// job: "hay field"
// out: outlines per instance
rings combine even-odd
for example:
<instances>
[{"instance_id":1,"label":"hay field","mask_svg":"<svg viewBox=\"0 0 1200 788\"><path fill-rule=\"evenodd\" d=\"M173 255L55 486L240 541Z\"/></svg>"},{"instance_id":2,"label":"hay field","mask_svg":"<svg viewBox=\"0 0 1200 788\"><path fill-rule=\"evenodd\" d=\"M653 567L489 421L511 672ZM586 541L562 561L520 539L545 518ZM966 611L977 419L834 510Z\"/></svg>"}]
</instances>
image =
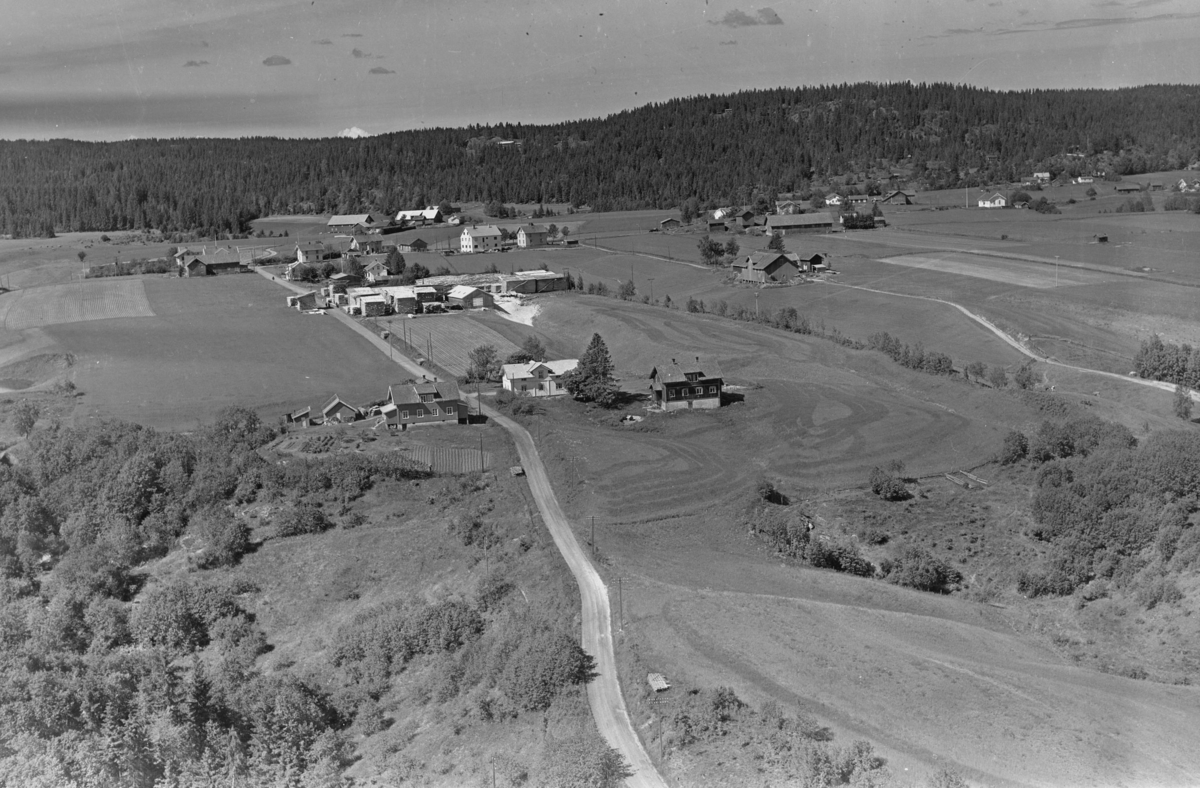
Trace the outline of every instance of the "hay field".
<instances>
[{"instance_id":1,"label":"hay field","mask_svg":"<svg viewBox=\"0 0 1200 788\"><path fill-rule=\"evenodd\" d=\"M318 408L334 393L355 404L382 399L399 372L365 341L324 316L303 315L286 307L284 292L259 276L223 276L201 279L141 278L154 316L116 318L102 321L58 324L43 329L62 350L76 354L75 383L84 394L79 400L75 418L118 418L163 428L187 429L211 420L217 411L231 405L247 405L273 421L285 412L307 406Z\"/></svg>"},{"instance_id":2,"label":"hay field","mask_svg":"<svg viewBox=\"0 0 1200 788\"><path fill-rule=\"evenodd\" d=\"M0 295L0 323L6 331L16 331L53 325L119 318L149 317L153 315L141 278L116 278L107 280L86 280L81 284L50 285L10 292Z\"/></svg>"},{"instance_id":3,"label":"hay field","mask_svg":"<svg viewBox=\"0 0 1200 788\"><path fill-rule=\"evenodd\" d=\"M963 253L946 252L933 255L912 254L878 258L880 262L915 268L919 268L989 280L1020 287L1047 289L1121 281L1119 276L1064 266L1047 266L1043 264Z\"/></svg>"}]
</instances>

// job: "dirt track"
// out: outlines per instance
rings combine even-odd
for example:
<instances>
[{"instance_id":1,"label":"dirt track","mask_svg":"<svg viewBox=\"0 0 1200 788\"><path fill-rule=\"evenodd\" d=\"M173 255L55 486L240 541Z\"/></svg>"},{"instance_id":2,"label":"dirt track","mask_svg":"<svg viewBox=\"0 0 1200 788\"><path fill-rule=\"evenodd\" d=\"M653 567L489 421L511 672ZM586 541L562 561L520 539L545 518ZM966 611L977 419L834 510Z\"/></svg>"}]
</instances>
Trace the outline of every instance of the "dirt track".
<instances>
[{"instance_id":1,"label":"dirt track","mask_svg":"<svg viewBox=\"0 0 1200 788\"><path fill-rule=\"evenodd\" d=\"M482 406L483 412L512 435L540 514L555 543L579 585L582 605L582 648L595 658L598 677L587 686L589 702L596 724L607 743L621 753L634 773L625 783L631 788L667 788L634 730L626 710L618 678L611 631L611 611L607 588L579 545L558 502L532 438L524 428L487 406ZM389 353L388 344L339 310L330 310L349 327L364 336L383 352ZM396 352L392 357L395 362L416 375L429 373ZM261 271L264 276L299 293L307 291Z\"/></svg>"}]
</instances>

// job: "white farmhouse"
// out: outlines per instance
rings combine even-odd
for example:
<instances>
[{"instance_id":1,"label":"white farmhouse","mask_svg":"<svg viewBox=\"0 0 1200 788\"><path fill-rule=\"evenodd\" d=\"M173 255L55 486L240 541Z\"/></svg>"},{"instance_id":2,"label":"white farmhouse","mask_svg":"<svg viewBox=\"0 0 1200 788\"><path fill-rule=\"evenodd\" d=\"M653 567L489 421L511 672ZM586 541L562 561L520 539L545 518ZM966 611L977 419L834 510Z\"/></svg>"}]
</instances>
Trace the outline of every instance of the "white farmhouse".
<instances>
[{"instance_id":1,"label":"white farmhouse","mask_svg":"<svg viewBox=\"0 0 1200 788\"><path fill-rule=\"evenodd\" d=\"M481 227L464 228L460 237L460 252L467 254L498 250L502 247L503 237L499 228L493 225L488 225Z\"/></svg>"},{"instance_id":2,"label":"white farmhouse","mask_svg":"<svg viewBox=\"0 0 1200 788\"><path fill-rule=\"evenodd\" d=\"M979 208L1005 208L1007 204L1005 196L998 192L990 197L979 199L977 204Z\"/></svg>"},{"instance_id":3,"label":"white farmhouse","mask_svg":"<svg viewBox=\"0 0 1200 788\"><path fill-rule=\"evenodd\" d=\"M562 376L578 367L578 359L567 359L554 361L532 362L520 364L507 364L502 367L503 388L518 395L540 397L553 396L567 393L562 384Z\"/></svg>"}]
</instances>

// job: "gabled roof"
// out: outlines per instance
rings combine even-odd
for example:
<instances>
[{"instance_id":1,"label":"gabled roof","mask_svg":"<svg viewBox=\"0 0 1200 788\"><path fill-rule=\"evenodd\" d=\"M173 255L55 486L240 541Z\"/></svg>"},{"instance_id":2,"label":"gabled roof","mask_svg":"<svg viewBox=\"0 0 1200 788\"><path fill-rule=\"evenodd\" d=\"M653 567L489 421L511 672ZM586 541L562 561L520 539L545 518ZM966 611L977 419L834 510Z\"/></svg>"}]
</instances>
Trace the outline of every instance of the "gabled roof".
<instances>
[{"instance_id":1,"label":"gabled roof","mask_svg":"<svg viewBox=\"0 0 1200 788\"><path fill-rule=\"evenodd\" d=\"M297 251L302 252L313 252L324 253L325 249L323 242L311 241L309 242L297 242L296 247Z\"/></svg>"},{"instance_id":2,"label":"gabled roof","mask_svg":"<svg viewBox=\"0 0 1200 788\"><path fill-rule=\"evenodd\" d=\"M424 209L408 210L402 210L397 213L396 220L414 219L418 218L434 220L440 215L440 210L436 207L428 207Z\"/></svg>"},{"instance_id":3,"label":"gabled roof","mask_svg":"<svg viewBox=\"0 0 1200 788\"><path fill-rule=\"evenodd\" d=\"M459 391L457 383L453 381L424 381L420 383L402 383L389 386L389 397L393 403L400 405L421 403L421 394L433 394L436 400L459 400Z\"/></svg>"},{"instance_id":4,"label":"gabled roof","mask_svg":"<svg viewBox=\"0 0 1200 788\"><path fill-rule=\"evenodd\" d=\"M654 365L650 376L663 383L688 382L687 374L698 374L700 379L707 379L723 377L719 366L715 360L702 361L698 356L693 358L680 360L674 359Z\"/></svg>"},{"instance_id":5,"label":"gabled roof","mask_svg":"<svg viewBox=\"0 0 1200 788\"><path fill-rule=\"evenodd\" d=\"M548 228L542 225L529 225L522 225L517 232L524 232L527 234L548 234Z\"/></svg>"},{"instance_id":6,"label":"gabled roof","mask_svg":"<svg viewBox=\"0 0 1200 788\"><path fill-rule=\"evenodd\" d=\"M347 408L357 414L359 412L358 409L342 400L338 395L334 395L322 408L322 414L326 416L331 412L339 408L339 406Z\"/></svg>"},{"instance_id":7,"label":"gabled roof","mask_svg":"<svg viewBox=\"0 0 1200 788\"><path fill-rule=\"evenodd\" d=\"M773 215L768 217L767 226L772 229L779 228L785 229L793 227L832 225L833 221L826 213L809 213L807 214L783 215Z\"/></svg>"},{"instance_id":8,"label":"gabled roof","mask_svg":"<svg viewBox=\"0 0 1200 788\"><path fill-rule=\"evenodd\" d=\"M478 288L467 285L456 285L447 293L447 297L453 299L463 299L471 297L475 293L483 294Z\"/></svg>"},{"instance_id":9,"label":"gabled roof","mask_svg":"<svg viewBox=\"0 0 1200 788\"><path fill-rule=\"evenodd\" d=\"M345 225L368 224L374 223L373 217L369 214L349 215L336 215L331 217L327 223L327 226L340 226Z\"/></svg>"},{"instance_id":10,"label":"gabled roof","mask_svg":"<svg viewBox=\"0 0 1200 788\"><path fill-rule=\"evenodd\" d=\"M579 359L561 359L563 360L545 361L540 362L536 361L517 364L506 364L502 366L502 376L507 379L514 380L532 378L539 368L544 368L553 375L561 375L576 369L579 363Z\"/></svg>"},{"instance_id":11,"label":"gabled roof","mask_svg":"<svg viewBox=\"0 0 1200 788\"><path fill-rule=\"evenodd\" d=\"M743 268L748 266L754 270L765 270L781 258L782 258L798 265L800 258L794 253L784 253L772 251L761 251L753 253L747 257L733 262L731 267Z\"/></svg>"},{"instance_id":12,"label":"gabled roof","mask_svg":"<svg viewBox=\"0 0 1200 788\"><path fill-rule=\"evenodd\" d=\"M465 228L462 234L467 235L473 238L501 236L502 234L499 228L494 225L485 225L487 226L472 228Z\"/></svg>"}]
</instances>

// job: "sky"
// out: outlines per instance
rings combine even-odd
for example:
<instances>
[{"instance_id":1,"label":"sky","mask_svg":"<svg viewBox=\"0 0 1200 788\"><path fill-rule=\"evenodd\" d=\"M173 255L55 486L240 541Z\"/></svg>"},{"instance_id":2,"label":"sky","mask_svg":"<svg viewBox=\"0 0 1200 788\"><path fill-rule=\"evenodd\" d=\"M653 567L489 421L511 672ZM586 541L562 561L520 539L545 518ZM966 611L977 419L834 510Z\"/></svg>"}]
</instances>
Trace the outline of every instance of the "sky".
<instances>
[{"instance_id":1,"label":"sky","mask_svg":"<svg viewBox=\"0 0 1200 788\"><path fill-rule=\"evenodd\" d=\"M1002 89L1130 86L1155 83L1200 83L1200 1L1180 0L770 0L762 6L738 0L269 0L7 0L0 33L0 138L109 140L156 137L251 136L322 137L470 124L535 123L600 116L671 98L749 89L865 81L942 81Z\"/></svg>"}]
</instances>

